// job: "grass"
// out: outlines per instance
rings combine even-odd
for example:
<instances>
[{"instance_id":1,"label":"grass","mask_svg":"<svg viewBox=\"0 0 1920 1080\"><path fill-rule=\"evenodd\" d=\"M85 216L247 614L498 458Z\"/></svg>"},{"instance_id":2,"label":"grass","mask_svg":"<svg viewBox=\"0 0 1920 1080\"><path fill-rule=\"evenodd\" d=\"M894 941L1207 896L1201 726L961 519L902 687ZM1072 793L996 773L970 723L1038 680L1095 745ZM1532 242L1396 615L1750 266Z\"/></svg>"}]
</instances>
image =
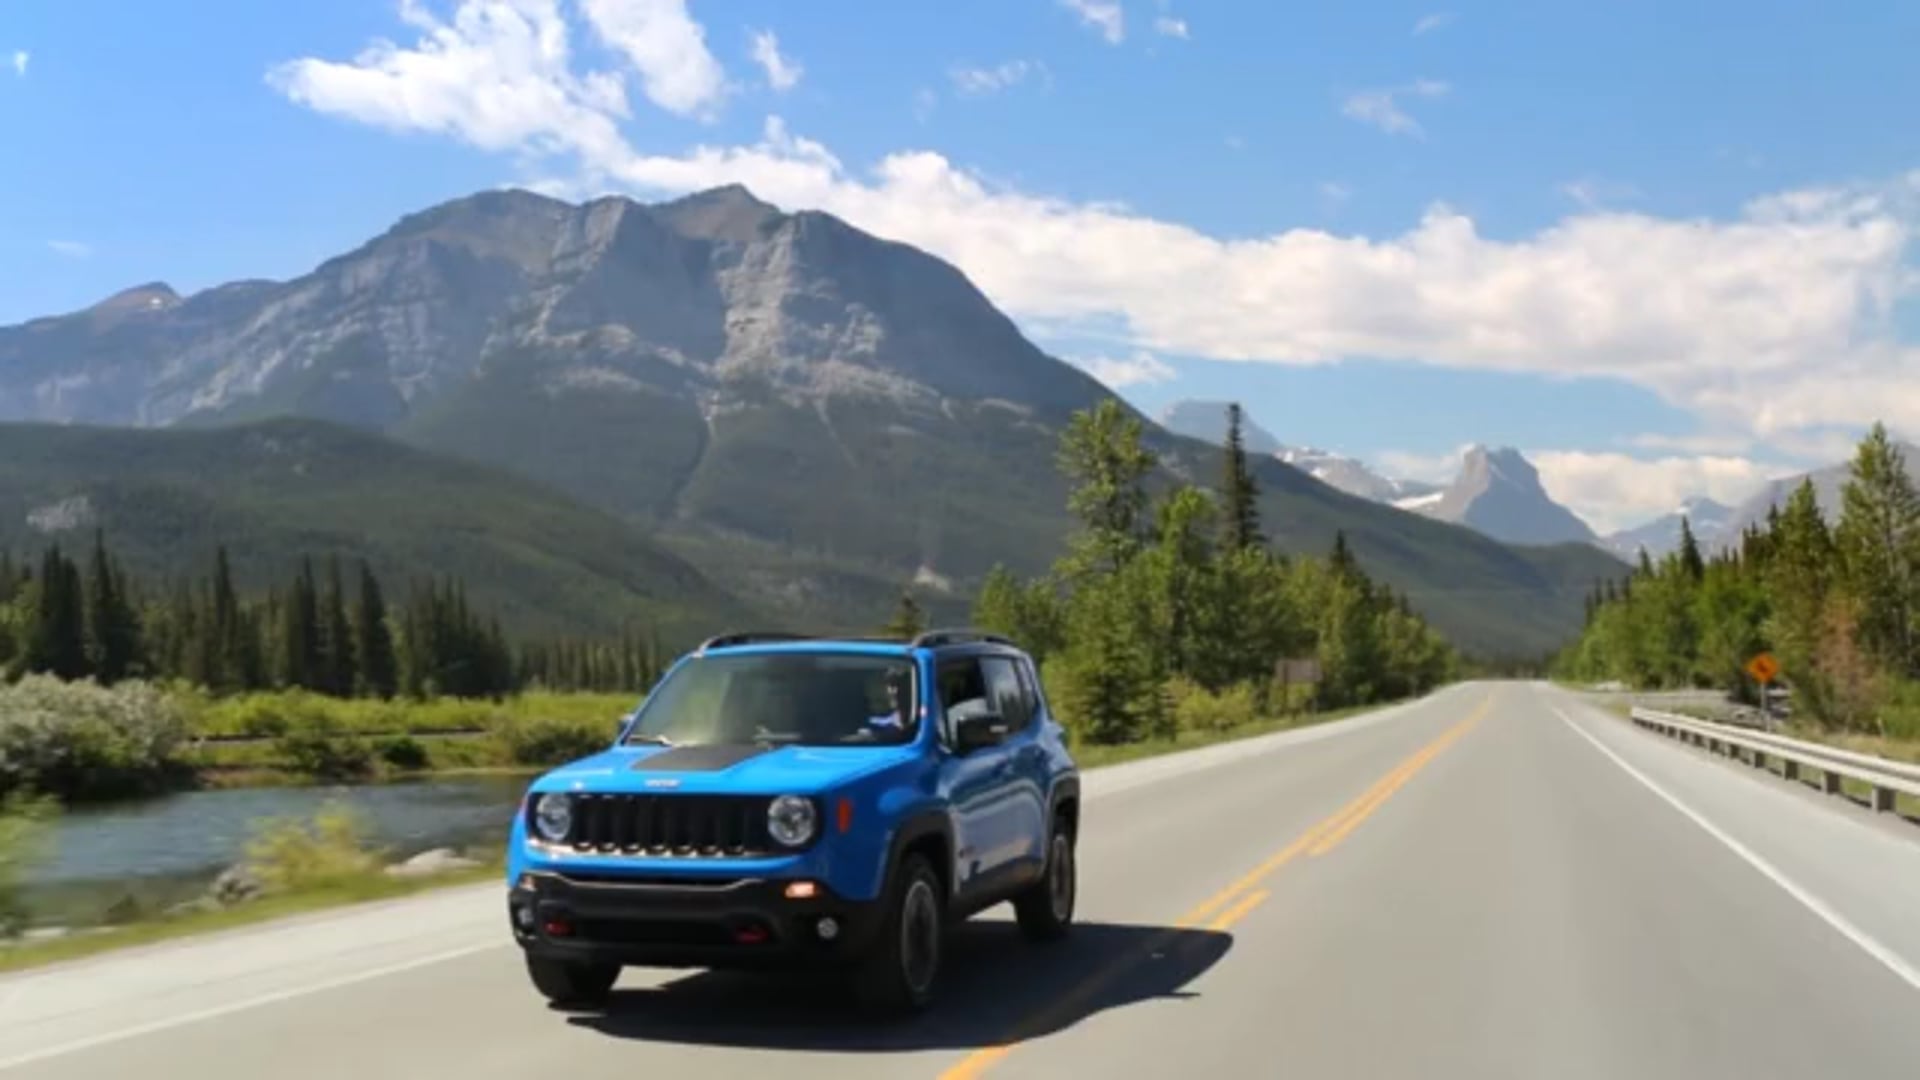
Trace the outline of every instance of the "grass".
<instances>
[{"instance_id":1,"label":"grass","mask_svg":"<svg viewBox=\"0 0 1920 1080\"><path fill-rule=\"evenodd\" d=\"M278 894L230 908L158 918L56 939L0 946L0 972L14 971L87 957L114 950L253 925L285 917L495 879L503 872L504 859L496 859L476 868L418 879L394 878L377 869ZM1072 753L1082 769L1095 769L1329 722L1392 705L1391 703L1270 718L1224 730L1203 732L1189 731L1170 738L1119 745L1079 746Z\"/></svg>"},{"instance_id":2,"label":"grass","mask_svg":"<svg viewBox=\"0 0 1920 1080\"><path fill-rule=\"evenodd\" d=\"M0 972L16 971L82 958L115 950L237 928L291 916L360 903L404 897L429 890L499 879L504 865L497 863L425 878L397 878L375 871L304 890L268 897L234 907L165 917L53 939L0 946Z\"/></svg>"},{"instance_id":3,"label":"grass","mask_svg":"<svg viewBox=\"0 0 1920 1080\"><path fill-rule=\"evenodd\" d=\"M1393 703L1383 703L1351 708L1267 718L1219 731L1182 731L1174 737L1111 745L1076 745L1071 753L1083 769L1100 768L1167 754L1202 748L1325 723L1388 707Z\"/></svg>"}]
</instances>

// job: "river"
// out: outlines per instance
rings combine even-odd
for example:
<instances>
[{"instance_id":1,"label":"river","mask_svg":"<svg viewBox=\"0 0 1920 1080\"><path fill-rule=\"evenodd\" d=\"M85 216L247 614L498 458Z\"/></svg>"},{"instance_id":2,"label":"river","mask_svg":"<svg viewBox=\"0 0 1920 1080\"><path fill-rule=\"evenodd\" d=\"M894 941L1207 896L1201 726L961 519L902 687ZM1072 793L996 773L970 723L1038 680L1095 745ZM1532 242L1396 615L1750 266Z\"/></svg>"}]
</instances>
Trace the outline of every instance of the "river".
<instances>
[{"instance_id":1,"label":"river","mask_svg":"<svg viewBox=\"0 0 1920 1080\"><path fill-rule=\"evenodd\" d=\"M363 816L371 843L399 859L432 848L503 843L508 824L529 776L473 776L376 785L285 787L184 792L146 801L69 809L56 820L51 854L27 873L28 900L41 921L89 922L121 897L134 897L143 909L191 898L214 876L243 857L245 846L261 826L277 819L309 819L330 802L347 805Z\"/></svg>"}]
</instances>

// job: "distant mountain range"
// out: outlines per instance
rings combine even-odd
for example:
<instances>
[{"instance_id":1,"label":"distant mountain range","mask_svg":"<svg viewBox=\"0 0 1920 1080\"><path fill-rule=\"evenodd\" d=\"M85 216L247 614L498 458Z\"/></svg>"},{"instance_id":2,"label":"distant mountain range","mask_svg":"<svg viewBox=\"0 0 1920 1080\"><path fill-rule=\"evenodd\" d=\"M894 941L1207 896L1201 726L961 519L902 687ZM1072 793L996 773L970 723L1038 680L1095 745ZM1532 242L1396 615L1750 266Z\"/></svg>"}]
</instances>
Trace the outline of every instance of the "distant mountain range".
<instances>
[{"instance_id":1,"label":"distant mountain range","mask_svg":"<svg viewBox=\"0 0 1920 1080\"><path fill-rule=\"evenodd\" d=\"M1732 510L1728 524L1720 540L1728 544L1736 542L1749 526L1764 526L1770 509L1775 506L1782 507L1805 479L1812 478L1817 500L1824 516L1831 524L1838 521L1843 503L1843 490L1850 476L1850 460L1774 480ZM1896 444L1903 455L1909 476L1920 484L1920 445L1902 441Z\"/></svg>"},{"instance_id":2,"label":"distant mountain range","mask_svg":"<svg viewBox=\"0 0 1920 1080\"><path fill-rule=\"evenodd\" d=\"M1070 526L1054 450L1070 414L1112 396L1089 375L1040 351L952 265L817 212L782 213L737 185L654 206L611 197L577 205L522 191L488 191L409 215L383 234L289 282L243 281L183 297L162 283L139 286L83 311L0 329L0 421L36 422L5 434L56 470L0 470L0 544L17 545L99 524L170 561L244 534L261 560L301 547L350 545L354 529L392 517L379 550L409 571L434 567L471 542L471 575L499 571L498 596L523 616L587 625L652 601L707 612L713 624L754 620L813 628L872 628L904 582L916 581L936 618L964 615L971 589L995 563L1029 574L1051 565ZM1285 551L1325 551L1342 532L1358 556L1467 649L1538 655L1576 629L1585 590L1620 565L1596 549L1518 548L1337 490L1334 457L1259 460L1268 532ZM272 480L287 462L260 449L283 438L282 417L302 417L311 446L350 445L364 469L332 471L324 498L287 499ZM575 522L601 552L631 544L628 573L613 586L551 531L527 530L528 515ZM1221 473L1218 449L1149 424L1168 476L1208 481ZM177 460L219 458L223 438L232 461L195 479ZM435 486L471 493L449 505ZM204 519L181 508L223 506Z\"/></svg>"},{"instance_id":3,"label":"distant mountain range","mask_svg":"<svg viewBox=\"0 0 1920 1080\"><path fill-rule=\"evenodd\" d=\"M1688 498L1674 511L1638 526L1608 535L1601 540L1605 547L1625 560L1637 560L1642 549L1654 560L1680 549L1683 519L1690 526L1700 547L1706 551L1714 550L1723 540L1737 535L1737 531L1730 531L1735 515L1733 509L1706 497Z\"/></svg>"},{"instance_id":4,"label":"distant mountain range","mask_svg":"<svg viewBox=\"0 0 1920 1080\"><path fill-rule=\"evenodd\" d=\"M1243 413L1242 442L1247 452L1272 456L1340 491L1375 502L1392 503L1437 492L1435 485L1386 477L1356 459L1315 448L1287 446ZM1219 445L1225 442L1228 402L1218 401L1181 400L1163 409L1159 421L1172 432Z\"/></svg>"}]
</instances>

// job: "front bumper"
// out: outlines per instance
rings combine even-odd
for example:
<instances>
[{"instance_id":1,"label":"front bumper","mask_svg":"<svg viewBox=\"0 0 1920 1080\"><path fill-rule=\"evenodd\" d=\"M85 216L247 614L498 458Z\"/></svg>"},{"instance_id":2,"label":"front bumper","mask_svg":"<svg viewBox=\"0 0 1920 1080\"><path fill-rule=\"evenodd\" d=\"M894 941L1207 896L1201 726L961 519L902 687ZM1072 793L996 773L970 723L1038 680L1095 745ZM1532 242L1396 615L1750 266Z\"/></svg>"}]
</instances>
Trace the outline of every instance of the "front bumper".
<instances>
[{"instance_id":1,"label":"front bumper","mask_svg":"<svg viewBox=\"0 0 1920 1080\"><path fill-rule=\"evenodd\" d=\"M786 891L795 879L744 878L720 881L575 873L528 872L509 891L509 919L516 941L530 954L555 959L636 966L722 968L749 967L836 967L854 962L871 946L883 917L880 903L844 900L816 881L811 898L789 898ZM832 934L821 933L822 920L831 920Z\"/></svg>"}]
</instances>

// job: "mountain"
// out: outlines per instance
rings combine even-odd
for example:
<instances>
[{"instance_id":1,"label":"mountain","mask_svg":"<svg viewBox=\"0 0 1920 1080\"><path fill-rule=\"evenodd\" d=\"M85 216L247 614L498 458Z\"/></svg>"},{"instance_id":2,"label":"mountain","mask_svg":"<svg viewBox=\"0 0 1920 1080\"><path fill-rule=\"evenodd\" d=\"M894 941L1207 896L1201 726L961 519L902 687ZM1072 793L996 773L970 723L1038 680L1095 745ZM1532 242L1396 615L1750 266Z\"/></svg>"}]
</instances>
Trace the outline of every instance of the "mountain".
<instances>
[{"instance_id":1,"label":"mountain","mask_svg":"<svg viewBox=\"0 0 1920 1080\"><path fill-rule=\"evenodd\" d=\"M1851 464L1850 460L1811 471L1772 480L1764 488L1735 507L1720 541L1721 546L1733 546L1750 526L1764 527L1770 509L1776 505L1783 508L1795 489L1808 477L1813 480L1817 501L1829 524L1838 522L1843 504L1843 490L1850 477ZM1920 445L1899 440L1896 444L1904 459L1909 476L1920 484Z\"/></svg>"},{"instance_id":2,"label":"mountain","mask_svg":"<svg viewBox=\"0 0 1920 1080\"><path fill-rule=\"evenodd\" d=\"M1163 409L1158 419L1161 426L1176 434L1218 445L1224 445L1228 427L1227 414L1230 402L1186 399L1175 402ZM1242 410L1242 441L1244 449L1250 454L1276 455L1287 449L1272 435Z\"/></svg>"},{"instance_id":3,"label":"mountain","mask_svg":"<svg viewBox=\"0 0 1920 1080\"><path fill-rule=\"evenodd\" d=\"M1358 460L1318 449L1287 447L1278 453L1279 459L1346 493L1373 501L1403 506L1408 501L1427 497L1440 491L1437 486L1422 482L1390 478L1376 472Z\"/></svg>"},{"instance_id":4,"label":"mountain","mask_svg":"<svg viewBox=\"0 0 1920 1080\"><path fill-rule=\"evenodd\" d=\"M1636 561L1642 549L1655 561L1680 547L1683 520L1689 524L1700 547L1710 550L1729 535L1728 530L1734 516L1734 510L1709 498L1696 497L1686 499L1676 510L1638 526L1608 535L1600 540L1603 547L1626 560Z\"/></svg>"},{"instance_id":5,"label":"mountain","mask_svg":"<svg viewBox=\"0 0 1920 1080\"><path fill-rule=\"evenodd\" d=\"M0 549L31 556L52 541L83 551L98 527L134 572L150 581L211 572L217 544L227 544L237 582L248 589L284 585L299 555L365 557L391 592L444 573L464 578L471 601L517 632L533 636L613 634L630 621L654 621L668 641L686 642L715 622L749 619L746 607L685 562L611 517L520 479L467 463L440 458L373 435L305 419L279 420L207 431L122 429L19 423L0 424Z\"/></svg>"},{"instance_id":6,"label":"mountain","mask_svg":"<svg viewBox=\"0 0 1920 1080\"><path fill-rule=\"evenodd\" d=\"M1249 453L1270 455L1345 493L1378 502L1393 502L1427 495L1439 490L1434 486L1415 481L1395 480L1377 473L1356 459L1321 450L1285 445L1243 413L1242 442ZM1159 422L1173 433L1219 445L1225 444L1227 402L1179 400L1162 411Z\"/></svg>"},{"instance_id":7,"label":"mountain","mask_svg":"<svg viewBox=\"0 0 1920 1080\"><path fill-rule=\"evenodd\" d=\"M997 562L1031 575L1051 565L1070 526L1054 452L1071 414L1112 396L1090 376L1040 351L953 266L913 248L874 237L820 212L781 212L736 185L653 206L611 197L576 205L522 191L484 192L407 216L381 235L289 282L240 282L183 297L154 284L81 312L0 329L0 418L210 429L290 414L336 422L528 479L635 529L782 623L835 628L872 627L911 579L937 619L964 615L970 589ZM1464 647L1489 652L1539 653L1576 628L1589 582L1618 569L1606 555L1513 550L1474 534L1344 495L1274 458L1255 458L1270 532L1287 551L1325 551L1342 530L1372 572L1404 592ZM1148 425L1167 480L1220 476L1219 450Z\"/></svg>"},{"instance_id":8,"label":"mountain","mask_svg":"<svg viewBox=\"0 0 1920 1080\"><path fill-rule=\"evenodd\" d=\"M1552 500L1540 483L1536 468L1516 450L1509 448L1490 449L1476 444L1465 453L1457 479L1437 495L1405 502L1401 505L1435 518L1468 526L1495 539L1518 544L1594 543L1598 540L1590 528L1569 510Z\"/></svg>"}]
</instances>

